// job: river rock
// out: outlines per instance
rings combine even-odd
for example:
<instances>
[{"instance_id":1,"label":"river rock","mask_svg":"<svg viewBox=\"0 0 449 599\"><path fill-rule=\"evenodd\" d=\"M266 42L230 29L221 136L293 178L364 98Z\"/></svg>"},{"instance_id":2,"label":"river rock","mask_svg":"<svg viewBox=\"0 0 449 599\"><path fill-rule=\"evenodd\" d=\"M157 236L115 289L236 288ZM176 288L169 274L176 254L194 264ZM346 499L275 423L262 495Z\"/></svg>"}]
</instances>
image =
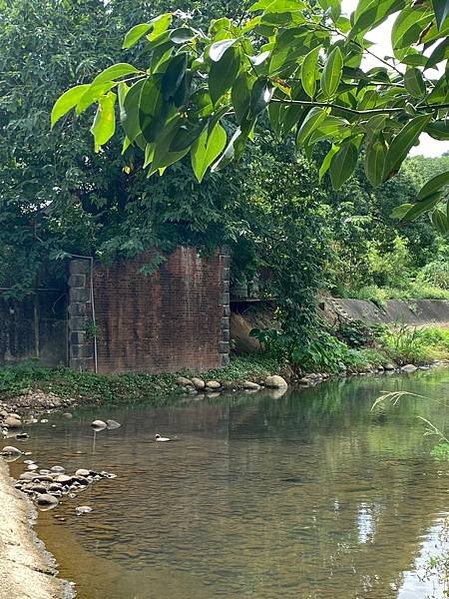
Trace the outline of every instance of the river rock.
<instances>
[{"instance_id":1,"label":"river rock","mask_svg":"<svg viewBox=\"0 0 449 599\"><path fill-rule=\"evenodd\" d=\"M63 417L67 419L72 419L73 417L73 416L70 412L66 412L62 414Z\"/></svg>"},{"instance_id":2,"label":"river rock","mask_svg":"<svg viewBox=\"0 0 449 599\"><path fill-rule=\"evenodd\" d=\"M88 477L90 474L90 470L84 469L83 468L76 470L75 475L75 476L80 477Z\"/></svg>"},{"instance_id":3,"label":"river rock","mask_svg":"<svg viewBox=\"0 0 449 599\"><path fill-rule=\"evenodd\" d=\"M77 516L84 515L89 513L92 512L92 507L88 506L79 506L75 508L75 512Z\"/></svg>"},{"instance_id":4,"label":"river rock","mask_svg":"<svg viewBox=\"0 0 449 599\"><path fill-rule=\"evenodd\" d=\"M19 440L25 440L29 437L27 433L23 432L21 433L17 433L15 436L16 439Z\"/></svg>"},{"instance_id":5,"label":"river rock","mask_svg":"<svg viewBox=\"0 0 449 599\"><path fill-rule=\"evenodd\" d=\"M211 381L207 381L206 386L209 389L214 389L212 390L219 389L220 389L221 385L221 383L215 380L209 380Z\"/></svg>"},{"instance_id":6,"label":"river rock","mask_svg":"<svg viewBox=\"0 0 449 599\"><path fill-rule=\"evenodd\" d=\"M185 377L183 377L181 376L177 378L177 384L181 386L194 386L193 383L193 381Z\"/></svg>"},{"instance_id":7,"label":"river rock","mask_svg":"<svg viewBox=\"0 0 449 599\"><path fill-rule=\"evenodd\" d=\"M5 446L2 450L0 455L7 456L17 455L18 456L22 454L21 450L13 446Z\"/></svg>"},{"instance_id":8,"label":"river rock","mask_svg":"<svg viewBox=\"0 0 449 599\"><path fill-rule=\"evenodd\" d=\"M43 494L38 494L36 497L36 502L39 506L46 507L54 507L59 504L59 500L55 497L47 493L41 493Z\"/></svg>"},{"instance_id":9,"label":"river rock","mask_svg":"<svg viewBox=\"0 0 449 599\"><path fill-rule=\"evenodd\" d=\"M34 471L38 469L40 467L36 464L34 463L27 465L27 469L30 471Z\"/></svg>"},{"instance_id":10,"label":"river rock","mask_svg":"<svg viewBox=\"0 0 449 599\"><path fill-rule=\"evenodd\" d=\"M384 370L388 371L392 371L396 369L395 368L394 364L390 363L383 364Z\"/></svg>"},{"instance_id":11,"label":"river rock","mask_svg":"<svg viewBox=\"0 0 449 599\"><path fill-rule=\"evenodd\" d=\"M22 424L22 420L21 419L11 415L10 415L5 418L5 419L3 423L7 427L12 429L17 428L21 428Z\"/></svg>"},{"instance_id":12,"label":"river rock","mask_svg":"<svg viewBox=\"0 0 449 599\"><path fill-rule=\"evenodd\" d=\"M196 390L200 391L204 389L206 386L206 385L205 381L199 378L195 377L192 378L192 383Z\"/></svg>"},{"instance_id":13,"label":"river rock","mask_svg":"<svg viewBox=\"0 0 449 599\"><path fill-rule=\"evenodd\" d=\"M34 476L33 473L27 471L21 474L20 473L19 480L24 481L30 481L34 480Z\"/></svg>"},{"instance_id":14,"label":"river rock","mask_svg":"<svg viewBox=\"0 0 449 599\"><path fill-rule=\"evenodd\" d=\"M265 380L265 384L267 387L274 388L287 388L288 384L284 378L278 375L271 375L273 376L268 376Z\"/></svg>"},{"instance_id":15,"label":"river rock","mask_svg":"<svg viewBox=\"0 0 449 599\"><path fill-rule=\"evenodd\" d=\"M260 385L254 382L250 381L244 381L242 385L243 388L247 390L258 390L260 389Z\"/></svg>"},{"instance_id":16,"label":"river rock","mask_svg":"<svg viewBox=\"0 0 449 599\"><path fill-rule=\"evenodd\" d=\"M107 424L103 421L98 419L96 420L95 420L91 423L91 427L98 431L101 430L105 429L107 428Z\"/></svg>"},{"instance_id":17,"label":"river rock","mask_svg":"<svg viewBox=\"0 0 449 599\"><path fill-rule=\"evenodd\" d=\"M58 491L62 491L62 484L60 483L52 482L48 487L48 492L51 493Z\"/></svg>"},{"instance_id":18,"label":"river rock","mask_svg":"<svg viewBox=\"0 0 449 599\"><path fill-rule=\"evenodd\" d=\"M106 421L107 427L109 430L113 430L117 429L121 427L121 424L115 420L109 419L107 420Z\"/></svg>"},{"instance_id":19,"label":"river rock","mask_svg":"<svg viewBox=\"0 0 449 599\"><path fill-rule=\"evenodd\" d=\"M54 481L62 484L63 485L69 484L73 481L72 477L64 474L57 474L53 479Z\"/></svg>"},{"instance_id":20,"label":"river rock","mask_svg":"<svg viewBox=\"0 0 449 599\"><path fill-rule=\"evenodd\" d=\"M403 366L402 365L401 371L407 373L412 373L419 369L416 366L412 364L408 364Z\"/></svg>"},{"instance_id":21,"label":"river rock","mask_svg":"<svg viewBox=\"0 0 449 599\"><path fill-rule=\"evenodd\" d=\"M65 472L65 468L61 466L57 465L51 467L51 472L59 474L64 474Z\"/></svg>"}]
</instances>

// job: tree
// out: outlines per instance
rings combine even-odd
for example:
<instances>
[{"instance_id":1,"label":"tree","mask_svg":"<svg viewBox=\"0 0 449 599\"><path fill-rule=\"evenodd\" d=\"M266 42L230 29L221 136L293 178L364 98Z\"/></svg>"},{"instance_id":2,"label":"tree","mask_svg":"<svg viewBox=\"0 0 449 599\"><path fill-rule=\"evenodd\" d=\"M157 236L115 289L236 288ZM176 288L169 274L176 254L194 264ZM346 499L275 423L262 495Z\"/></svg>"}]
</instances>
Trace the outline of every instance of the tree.
<instances>
[{"instance_id":1,"label":"tree","mask_svg":"<svg viewBox=\"0 0 449 599\"><path fill-rule=\"evenodd\" d=\"M118 63L98 74L91 83L75 86L62 95L55 104L52 115L53 125L73 108L78 116L94 103L99 105L91 128L97 152L109 141L115 132L117 106L124 135L123 152L125 158L137 148L145 154L144 167L150 177L189 155L197 180L201 181L208 169L217 172L242 155L258 124L268 125L281 139L294 131L297 146L310 156L315 145L326 138L333 144L321 164L320 177L328 171L334 188L339 189L354 171L361 148L365 148L365 173L374 187L393 177L423 131L437 139L449 139L449 91L447 78L437 70L449 55L449 0L361 0L350 20L342 15L340 0L258 0L237 20L224 17L210 21L208 30L196 25L197 18L187 14L165 13L133 27L125 36L123 47L131 50L138 44L145 44L135 63ZM397 214L404 220L413 220L429 210L436 228L443 233L449 232L449 220L440 207L449 178L448 172L430 180L421 190L415 203L406 205ZM392 34L394 57L378 57L379 67L365 69L363 59L366 54L372 54L367 36L388 17L396 14Z\"/></svg>"}]
</instances>

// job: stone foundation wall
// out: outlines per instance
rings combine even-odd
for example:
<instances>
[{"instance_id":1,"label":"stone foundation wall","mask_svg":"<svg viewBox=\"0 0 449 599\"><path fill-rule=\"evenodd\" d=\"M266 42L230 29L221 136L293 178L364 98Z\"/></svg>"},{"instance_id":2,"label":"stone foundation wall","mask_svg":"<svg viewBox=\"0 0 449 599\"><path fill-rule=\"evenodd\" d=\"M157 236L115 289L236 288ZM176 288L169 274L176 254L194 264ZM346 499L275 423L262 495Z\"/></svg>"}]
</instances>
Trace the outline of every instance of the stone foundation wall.
<instances>
[{"instance_id":1,"label":"stone foundation wall","mask_svg":"<svg viewBox=\"0 0 449 599\"><path fill-rule=\"evenodd\" d=\"M142 372L155 373L186 368L201 370L223 366L229 363L230 339L230 299L229 295L230 273L230 257L226 250L209 257L200 256L194 248L178 247L152 275L143 274L141 269L155 257L155 251L149 251L137 259L119 261L109 266L94 263L91 278L89 260L72 260L70 267L69 290L69 328L70 366L77 369L94 370L96 361L99 372ZM90 289L93 280L93 295Z\"/></svg>"}]
</instances>

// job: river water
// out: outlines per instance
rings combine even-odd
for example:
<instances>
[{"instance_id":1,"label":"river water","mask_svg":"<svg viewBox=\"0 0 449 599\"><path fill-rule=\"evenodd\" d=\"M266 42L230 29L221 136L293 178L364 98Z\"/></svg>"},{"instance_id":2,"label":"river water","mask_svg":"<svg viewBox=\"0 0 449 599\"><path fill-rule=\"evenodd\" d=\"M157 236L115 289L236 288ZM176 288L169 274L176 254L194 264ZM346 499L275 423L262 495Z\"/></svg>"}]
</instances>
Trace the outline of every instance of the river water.
<instances>
[{"instance_id":1,"label":"river water","mask_svg":"<svg viewBox=\"0 0 449 599\"><path fill-rule=\"evenodd\" d=\"M398 406L371 411L372 403L383 391L408 390L442 400L449 397L449 370L439 370L408 376L378 377L329 382L314 388L288 392L281 397L265 392L179 402L158 409L141 406L77 411L71 421L50 415L49 423L32 426L27 447L41 468L62 464L69 471L82 467L113 472L118 478L95 483L75 499L65 498L57 509L40 514L36 531L60 564L60 575L75 582L80 599L213 599L218 598L305 599L418 599L447 597L444 579L429 570L429 562L448 549L444 521L449 511L449 463L436 462L429 454L433 441L423 435L425 425L416 417L421 414L443 429L449 413L444 403L417 398L403 399ZM120 429L93 434L89 424L94 418L113 418L122 424ZM179 437L175 443L155 443L153 438L156 432ZM76 517L75 506L91 505L92 513Z\"/></svg>"}]
</instances>

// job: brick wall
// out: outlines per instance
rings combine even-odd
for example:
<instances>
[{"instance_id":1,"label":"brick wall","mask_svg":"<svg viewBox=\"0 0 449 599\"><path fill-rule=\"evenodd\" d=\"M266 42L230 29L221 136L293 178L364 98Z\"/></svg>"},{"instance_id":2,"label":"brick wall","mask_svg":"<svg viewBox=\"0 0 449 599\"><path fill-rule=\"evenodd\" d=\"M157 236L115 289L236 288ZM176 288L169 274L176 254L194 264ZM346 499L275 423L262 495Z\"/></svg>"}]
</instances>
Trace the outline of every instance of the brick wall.
<instances>
[{"instance_id":1,"label":"brick wall","mask_svg":"<svg viewBox=\"0 0 449 599\"><path fill-rule=\"evenodd\" d=\"M153 275L145 275L140 272L141 267L155 254L151 251L137 259L120 261L110 266L93 264L94 303L97 337L98 372L147 372L154 373L188 368L200 370L227 365L229 358L229 257L225 251L210 257L200 257L194 248L180 247L168 257ZM89 329L92 318L92 307L90 289L90 262L76 260L71 264L70 295L70 354L72 367L94 370L94 348Z\"/></svg>"}]
</instances>

